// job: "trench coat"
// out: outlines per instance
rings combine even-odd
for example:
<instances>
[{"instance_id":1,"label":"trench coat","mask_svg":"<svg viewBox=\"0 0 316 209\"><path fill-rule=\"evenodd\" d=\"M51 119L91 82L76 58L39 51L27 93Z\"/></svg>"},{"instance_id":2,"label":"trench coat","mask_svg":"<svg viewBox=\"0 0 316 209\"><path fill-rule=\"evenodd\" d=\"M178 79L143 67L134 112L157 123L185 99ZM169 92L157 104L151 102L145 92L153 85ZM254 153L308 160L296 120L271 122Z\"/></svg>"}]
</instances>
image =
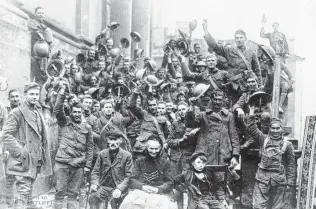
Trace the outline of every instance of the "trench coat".
<instances>
[{"instance_id":1,"label":"trench coat","mask_svg":"<svg viewBox=\"0 0 316 209\"><path fill-rule=\"evenodd\" d=\"M228 110L223 108L220 112L216 113L212 110L208 110L204 112L196 112L195 110L191 110L187 112L186 121L193 121L200 127L200 131L198 135L198 139L195 152L202 152L207 153L207 164L212 165L223 165L229 161L234 156L238 159L239 154L240 150L240 143L233 116Z\"/></svg>"},{"instance_id":2,"label":"trench coat","mask_svg":"<svg viewBox=\"0 0 316 209\"><path fill-rule=\"evenodd\" d=\"M32 121L30 115L32 113L28 106L29 105L25 102L20 106L16 108L11 111L7 120L4 125L3 130L3 134L2 139L4 147L8 150L10 154L5 166L6 174L11 175L22 176L29 177L35 179L37 175L37 163L41 160L42 162L40 170L40 174L43 176L47 176L52 175L52 167L50 154L47 128L42 114L38 111L41 120L42 126L42 133L39 133L36 128L36 122Z\"/></svg>"}]
</instances>

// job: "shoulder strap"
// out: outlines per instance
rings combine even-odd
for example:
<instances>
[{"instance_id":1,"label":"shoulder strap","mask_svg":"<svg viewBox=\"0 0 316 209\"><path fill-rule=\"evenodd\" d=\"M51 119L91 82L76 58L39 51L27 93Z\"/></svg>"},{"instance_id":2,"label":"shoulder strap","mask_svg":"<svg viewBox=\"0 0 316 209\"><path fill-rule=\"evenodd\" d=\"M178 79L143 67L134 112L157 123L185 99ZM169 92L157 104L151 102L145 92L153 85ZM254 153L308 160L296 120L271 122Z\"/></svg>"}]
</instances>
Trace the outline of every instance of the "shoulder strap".
<instances>
[{"instance_id":1,"label":"shoulder strap","mask_svg":"<svg viewBox=\"0 0 316 209\"><path fill-rule=\"evenodd\" d=\"M211 84L215 90L218 90L219 88L213 79L211 73L210 75L210 79L209 79Z\"/></svg>"},{"instance_id":2,"label":"shoulder strap","mask_svg":"<svg viewBox=\"0 0 316 209\"><path fill-rule=\"evenodd\" d=\"M158 134L161 139L163 142L164 144L165 140L164 136L161 130L157 120L156 117L153 116L153 120L157 129Z\"/></svg>"},{"instance_id":3,"label":"shoulder strap","mask_svg":"<svg viewBox=\"0 0 316 209\"><path fill-rule=\"evenodd\" d=\"M283 145L281 150L282 154L284 154L287 148L287 146L289 142L285 140L284 139Z\"/></svg>"},{"instance_id":4,"label":"shoulder strap","mask_svg":"<svg viewBox=\"0 0 316 209\"><path fill-rule=\"evenodd\" d=\"M112 120L113 119L113 115L108 121L104 127L102 129L100 133L101 133L107 128L105 127L109 127L108 126Z\"/></svg>"},{"instance_id":5,"label":"shoulder strap","mask_svg":"<svg viewBox=\"0 0 316 209\"><path fill-rule=\"evenodd\" d=\"M262 150L264 151L266 148L266 146L269 140L269 137L266 137L264 140Z\"/></svg>"},{"instance_id":6,"label":"shoulder strap","mask_svg":"<svg viewBox=\"0 0 316 209\"><path fill-rule=\"evenodd\" d=\"M250 64L246 59L244 55L240 49L236 48L236 50L239 55L242 59L243 61L246 65L247 69L252 71Z\"/></svg>"}]
</instances>

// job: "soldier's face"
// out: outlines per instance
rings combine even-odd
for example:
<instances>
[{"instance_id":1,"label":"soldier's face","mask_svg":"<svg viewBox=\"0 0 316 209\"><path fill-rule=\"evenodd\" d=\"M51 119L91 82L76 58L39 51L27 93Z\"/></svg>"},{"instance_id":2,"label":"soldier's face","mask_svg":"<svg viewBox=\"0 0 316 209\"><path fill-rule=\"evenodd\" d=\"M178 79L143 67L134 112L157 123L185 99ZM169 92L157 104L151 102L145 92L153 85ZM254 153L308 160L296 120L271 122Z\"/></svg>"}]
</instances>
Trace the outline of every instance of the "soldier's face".
<instances>
[{"instance_id":1,"label":"soldier's face","mask_svg":"<svg viewBox=\"0 0 316 209\"><path fill-rule=\"evenodd\" d=\"M235 40L237 47L241 47L245 45L246 37L244 35L240 34L236 34L235 36Z\"/></svg>"},{"instance_id":2,"label":"soldier's face","mask_svg":"<svg viewBox=\"0 0 316 209\"><path fill-rule=\"evenodd\" d=\"M160 70L160 72L159 70L157 76L159 79L163 79L164 77L164 71Z\"/></svg>"},{"instance_id":3,"label":"soldier's face","mask_svg":"<svg viewBox=\"0 0 316 209\"><path fill-rule=\"evenodd\" d=\"M221 96L214 96L216 97L212 98L212 106L213 110L220 110L222 108L223 102L223 97Z\"/></svg>"},{"instance_id":4,"label":"soldier's face","mask_svg":"<svg viewBox=\"0 0 316 209\"><path fill-rule=\"evenodd\" d=\"M147 145L147 150L149 155L154 158L157 157L161 149L160 143L157 141L152 140L148 140Z\"/></svg>"},{"instance_id":5,"label":"soldier's face","mask_svg":"<svg viewBox=\"0 0 316 209\"><path fill-rule=\"evenodd\" d=\"M30 89L26 92L25 97L26 101L31 105L33 106L37 104L39 100L39 95L40 89L38 88L34 88Z\"/></svg>"},{"instance_id":6,"label":"soldier's face","mask_svg":"<svg viewBox=\"0 0 316 209\"><path fill-rule=\"evenodd\" d=\"M98 64L98 66L99 70L103 70L106 66L105 62L104 61L100 61Z\"/></svg>"},{"instance_id":7,"label":"soldier's face","mask_svg":"<svg viewBox=\"0 0 316 209\"><path fill-rule=\"evenodd\" d=\"M195 85L188 85L188 89L190 93L192 93L195 87Z\"/></svg>"},{"instance_id":8,"label":"soldier's face","mask_svg":"<svg viewBox=\"0 0 316 209\"><path fill-rule=\"evenodd\" d=\"M93 50L89 50L88 55L89 59L94 60L95 58L95 51Z\"/></svg>"},{"instance_id":9,"label":"soldier's face","mask_svg":"<svg viewBox=\"0 0 316 209\"><path fill-rule=\"evenodd\" d=\"M110 150L114 150L118 149L122 141L121 138L117 138L113 139L114 138L109 138L108 141L108 146Z\"/></svg>"},{"instance_id":10,"label":"soldier's face","mask_svg":"<svg viewBox=\"0 0 316 209\"><path fill-rule=\"evenodd\" d=\"M178 96L178 102L183 101L185 101L185 96L182 94Z\"/></svg>"},{"instance_id":11,"label":"soldier's face","mask_svg":"<svg viewBox=\"0 0 316 209\"><path fill-rule=\"evenodd\" d=\"M80 123L82 120L82 108L72 107L72 112L71 110L70 116L73 122L74 121L76 123Z\"/></svg>"},{"instance_id":12,"label":"soldier's face","mask_svg":"<svg viewBox=\"0 0 316 209\"><path fill-rule=\"evenodd\" d=\"M217 61L215 57L209 57L211 58L207 58L206 63L206 64L208 68L213 69L216 67Z\"/></svg>"},{"instance_id":13,"label":"soldier's face","mask_svg":"<svg viewBox=\"0 0 316 209\"><path fill-rule=\"evenodd\" d=\"M283 134L283 130L280 124L276 123L272 123L270 126L270 130L269 130L271 138L273 139L277 139L281 138L282 134Z\"/></svg>"},{"instance_id":14,"label":"soldier's face","mask_svg":"<svg viewBox=\"0 0 316 209\"><path fill-rule=\"evenodd\" d=\"M96 78L98 77L93 77L95 76L91 77L90 82L91 82L91 86L97 86L98 79Z\"/></svg>"},{"instance_id":15,"label":"soldier's face","mask_svg":"<svg viewBox=\"0 0 316 209\"><path fill-rule=\"evenodd\" d=\"M258 87L258 86L257 82L255 78L251 78L247 79L247 82L248 90L253 91L257 89Z\"/></svg>"},{"instance_id":16,"label":"soldier's face","mask_svg":"<svg viewBox=\"0 0 316 209\"><path fill-rule=\"evenodd\" d=\"M153 114L155 114L157 111L157 104L156 100L151 100L153 101L148 101L148 111Z\"/></svg>"},{"instance_id":17,"label":"soldier's face","mask_svg":"<svg viewBox=\"0 0 316 209\"><path fill-rule=\"evenodd\" d=\"M139 108L141 105L141 98L139 96L136 101L136 104Z\"/></svg>"},{"instance_id":18,"label":"soldier's face","mask_svg":"<svg viewBox=\"0 0 316 209\"><path fill-rule=\"evenodd\" d=\"M200 53L201 46L199 44L195 46L194 47L195 53Z\"/></svg>"},{"instance_id":19,"label":"soldier's face","mask_svg":"<svg viewBox=\"0 0 316 209\"><path fill-rule=\"evenodd\" d=\"M85 110L90 110L92 106L92 99L88 98L84 98L82 102L82 108Z\"/></svg>"},{"instance_id":20,"label":"soldier's face","mask_svg":"<svg viewBox=\"0 0 316 209\"><path fill-rule=\"evenodd\" d=\"M109 103L106 103L103 108L103 113L104 111L105 115L111 115L113 112L113 105Z\"/></svg>"},{"instance_id":21,"label":"soldier's face","mask_svg":"<svg viewBox=\"0 0 316 209\"><path fill-rule=\"evenodd\" d=\"M166 105L167 112L170 112L168 113L172 112L173 104L174 103L168 102Z\"/></svg>"},{"instance_id":22,"label":"soldier's face","mask_svg":"<svg viewBox=\"0 0 316 209\"><path fill-rule=\"evenodd\" d=\"M68 64L64 65L65 70L65 74L68 75L70 74L70 66L71 65Z\"/></svg>"},{"instance_id":23,"label":"soldier's face","mask_svg":"<svg viewBox=\"0 0 316 209\"><path fill-rule=\"evenodd\" d=\"M16 107L19 106L20 102L20 96L19 92L13 91L15 92L11 92L10 95L9 99L10 103L11 108L12 107Z\"/></svg>"},{"instance_id":24,"label":"soldier's face","mask_svg":"<svg viewBox=\"0 0 316 209\"><path fill-rule=\"evenodd\" d=\"M73 65L71 68L71 73L74 74L78 72L79 72L79 67L77 65Z\"/></svg>"},{"instance_id":25,"label":"soldier's face","mask_svg":"<svg viewBox=\"0 0 316 209\"><path fill-rule=\"evenodd\" d=\"M170 88L170 89L174 89L172 90L177 89L177 84L175 83L171 83Z\"/></svg>"},{"instance_id":26,"label":"soldier's face","mask_svg":"<svg viewBox=\"0 0 316 209\"><path fill-rule=\"evenodd\" d=\"M76 102L79 100L75 97L73 98L69 101L69 105L71 106Z\"/></svg>"},{"instance_id":27,"label":"soldier's face","mask_svg":"<svg viewBox=\"0 0 316 209\"><path fill-rule=\"evenodd\" d=\"M277 23L273 24L273 26L272 26L274 30L274 31L278 31L279 27L279 24L275 24Z\"/></svg>"},{"instance_id":28,"label":"soldier's face","mask_svg":"<svg viewBox=\"0 0 316 209\"><path fill-rule=\"evenodd\" d=\"M157 108L158 115L164 115L166 112L166 105L162 103L160 103Z\"/></svg>"},{"instance_id":29,"label":"soldier's face","mask_svg":"<svg viewBox=\"0 0 316 209\"><path fill-rule=\"evenodd\" d=\"M198 157L192 162L192 164L195 170L199 171L203 171L206 165L206 162L205 161Z\"/></svg>"},{"instance_id":30,"label":"soldier's face","mask_svg":"<svg viewBox=\"0 0 316 209\"><path fill-rule=\"evenodd\" d=\"M95 112L101 111L100 110L100 103L95 103L92 107L92 111Z\"/></svg>"},{"instance_id":31,"label":"soldier's face","mask_svg":"<svg viewBox=\"0 0 316 209\"><path fill-rule=\"evenodd\" d=\"M38 19L42 20L44 16L44 10L43 9L39 9L36 11L36 15Z\"/></svg>"},{"instance_id":32,"label":"soldier's face","mask_svg":"<svg viewBox=\"0 0 316 209\"><path fill-rule=\"evenodd\" d=\"M113 40L107 40L106 45L108 49L112 49L113 45Z\"/></svg>"},{"instance_id":33,"label":"soldier's face","mask_svg":"<svg viewBox=\"0 0 316 209\"><path fill-rule=\"evenodd\" d=\"M181 118L185 118L187 110L188 110L188 107L185 105L179 105L178 108L178 114Z\"/></svg>"},{"instance_id":34,"label":"soldier's face","mask_svg":"<svg viewBox=\"0 0 316 209\"><path fill-rule=\"evenodd\" d=\"M177 58L173 58L172 61L174 67L178 67L180 64L178 59Z\"/></svg>"}]
</instances>

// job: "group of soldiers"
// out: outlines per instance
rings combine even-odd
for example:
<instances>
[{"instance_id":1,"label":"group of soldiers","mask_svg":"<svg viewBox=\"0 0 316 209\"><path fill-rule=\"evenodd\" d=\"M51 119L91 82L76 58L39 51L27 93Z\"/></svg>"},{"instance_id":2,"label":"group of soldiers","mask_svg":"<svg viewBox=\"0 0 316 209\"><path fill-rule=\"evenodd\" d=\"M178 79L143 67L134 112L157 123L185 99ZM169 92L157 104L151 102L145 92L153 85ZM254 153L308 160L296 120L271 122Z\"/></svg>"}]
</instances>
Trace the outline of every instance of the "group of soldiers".
<instances>
[{"instance_id":1,"label":"group of soldiers","mask_svg":"<svg viewBox=\"0 0 316 209\"><path fill-rule=\"evenodd\" d=\"M266 34L261 29L261 37L269 38L272 47L258 45L256 50L247 48L247 35L242 29L235 32L235 44L222 44L209 33L207 20L203 21L204 38L209 48L207 54L201 54L201 45L196 43L192 47L189 39L188 49L179 45L176 39L171 39L167 44L161 68L152 58L142 56L143 50L136 49L133 60L125 54L124 41L121 41L121 51L114 47L113 39L102 33L97 39L95 47L87 50L87 54L78 54L76 58L64 57L60 51L50 54L53 41L43 19L44 9L38 6L35 11L36 19L30 21L29 26L36 49L32 55L32 78L35 82L27 84L24 89L24 101L21 100L20 92L14 89L10 90L8 96L10 104L8 108L1 108L1 118L3 122L1 142L6 175L7 208L35 208L31 195L34 182L38 176L54 176L53 186L56 190L54 208L61 209L65 200L69 209L82 207L105 208L110 204L112 209L157 208L174 208L183 209L185 204L189 209L202 208L227 208L229 200L226 175L238 176L235 168L243 161L241 153L246 153L249 148L258 148L261 158L255 178L252 204L251 208L284 208L287 200L286 192L296 185L295 178L295 159L293 145L284 139L283 120L271 116L271 96L273 85L276 51L282 58L282 71L280 101L280 114L285 111L283 104L292 88L293 80L285 62L289 53L284 34L279 32L277 22L273 25L275 32ZM58 124L58 145L55 152L51 150L53 135L50 131L50 125L55 122ZM113 29L119 24L113 22L108 28ZM184 203L184 192L188 197L188 204ZM48 55L42 56L44 49L48 50ZM86 191L86 195L81 197L81 191ZM13 194L15 184L17 196Z\"/></svg>"}]
</instances>

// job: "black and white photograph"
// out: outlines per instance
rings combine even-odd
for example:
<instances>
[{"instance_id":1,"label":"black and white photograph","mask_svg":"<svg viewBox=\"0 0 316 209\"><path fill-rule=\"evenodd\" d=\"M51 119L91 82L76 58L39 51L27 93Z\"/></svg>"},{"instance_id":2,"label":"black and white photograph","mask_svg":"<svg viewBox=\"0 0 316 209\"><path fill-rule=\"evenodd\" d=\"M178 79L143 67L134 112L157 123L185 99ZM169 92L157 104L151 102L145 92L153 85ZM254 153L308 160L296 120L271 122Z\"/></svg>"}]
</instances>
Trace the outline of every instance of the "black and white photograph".
<instances>
[{"instance_id":1,"label":"black and white photograph","mask_svg":"<svg viewBox=\"0 0 316 209\"><path fill-rule=\"evenodd\" d=\"M0 209L316 209L316 71L315 67L316 1L311 0L89 0L0 0Z\"/></svg>"}]
</instances>

